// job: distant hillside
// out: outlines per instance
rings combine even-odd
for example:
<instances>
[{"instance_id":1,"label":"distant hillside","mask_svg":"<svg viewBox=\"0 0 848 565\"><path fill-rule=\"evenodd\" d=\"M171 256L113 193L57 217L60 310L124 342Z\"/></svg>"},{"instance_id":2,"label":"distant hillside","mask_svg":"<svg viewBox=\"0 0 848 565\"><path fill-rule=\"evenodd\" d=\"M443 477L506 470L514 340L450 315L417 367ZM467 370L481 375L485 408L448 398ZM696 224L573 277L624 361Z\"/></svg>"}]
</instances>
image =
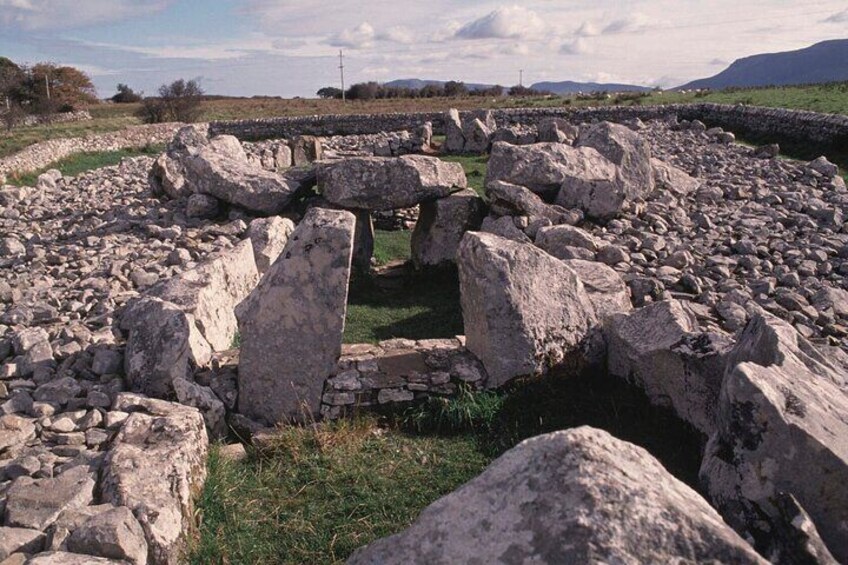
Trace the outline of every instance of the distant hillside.
<instances>
[{"instance_id":1,"label":"distant hillside","mask_svg":"<svg viewBox=\"0 0 848 565\"><path fill-rule=\"evenodd\" d=\"M606 84L602 83L588 83L568 81L560 82L540 82L534 84L530 87L536 90L545 91L560 95L583 93L610 92L642 92L651 90L650 88L641 86L610 83Z\"/></svg>"},{"instance_id":2,"label":"distant hillside","mask_svg":"<svg viewBox=\"0 0 848 565\"><path fill-rule=\"evenodd\" d=\"M720 89L731 87L777 86L786 85L848 81L848 39L824 41L800 50L778 53L756 55L736 60L724 71L712 77L691 82L678 88L683 89L697 89L701 88Z\"/></svg>"},{"instance_id":3,"label":"distant hillside","mask_svg":"<svg viewBox=\"0 0 848 565\"><path fill-rule=\"evenodd\" d=\"M384 86L388 87L401 88L420 89L428 85L443 86L447 81L430 80L414 79L400 79L384 83ZM465 83L465 86L470 90L480 90L490 88L495 85L472 83Z\"/></svg>"}]
</instances>

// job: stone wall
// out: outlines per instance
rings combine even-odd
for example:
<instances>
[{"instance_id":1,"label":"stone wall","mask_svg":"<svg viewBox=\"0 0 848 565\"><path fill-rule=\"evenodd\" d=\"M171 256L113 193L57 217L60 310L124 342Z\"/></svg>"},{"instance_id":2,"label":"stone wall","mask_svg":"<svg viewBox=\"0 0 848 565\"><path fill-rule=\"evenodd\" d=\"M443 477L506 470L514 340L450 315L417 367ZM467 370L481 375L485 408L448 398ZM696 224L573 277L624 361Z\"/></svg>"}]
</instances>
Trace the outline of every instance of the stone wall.
<instances>
[{"instance_id":1,"label":"stone wall","mask_svg":"<svg viewBox=\"0 0 848 565\"><path fill-rule=\"evenodd\" d=\"M75 138L54 139L34 144L14 155L0 159L0 175L10 175L14 173L26 173L44 168L57 161L76 153L117 150L131 148L139 148L151 144L165 144L169 141L182 124L168 123L131 127L118 132Z\"/></svg>"},{"instance_id":2,"label":"stone wall","mask_svg":"<svg viewBox=\"0 0 848 565\"><path fill-rule=\"evenodd\" d=\"M574 122L617 121L639 118L643 120L667 118L676 115L681 119L700 119L710 126L719 126L740 134L780 142L803 143L811 145L823 153L848 146L848 117L811 112L737 105L694 104L688 105L640 106L615 106L576 108L565 107L492 110L498 125L523 124L534 124L543 118L562 117ZM210 134L231 134L244 140L312 135L327 136L377 133L383 131L411 130L427 121L432 122L436 133L444 133L443 114L434 112L371 115L333 115L277 118L210 123ZM463 118L471 113L462 112Z\"/></svg>"},{"instance_id":3,"label":"stone wall","mask_svg":"<svg viewBox=\"0 0 848 565\"><path fill-rule=\"evenodd\" d=\"M30 115L25 117L17 126L27 127L46 124L66 123L91 120L92 118L91 114L87 111L80 111L59 113L50 115Z\"/></svg>"}]
</instances>

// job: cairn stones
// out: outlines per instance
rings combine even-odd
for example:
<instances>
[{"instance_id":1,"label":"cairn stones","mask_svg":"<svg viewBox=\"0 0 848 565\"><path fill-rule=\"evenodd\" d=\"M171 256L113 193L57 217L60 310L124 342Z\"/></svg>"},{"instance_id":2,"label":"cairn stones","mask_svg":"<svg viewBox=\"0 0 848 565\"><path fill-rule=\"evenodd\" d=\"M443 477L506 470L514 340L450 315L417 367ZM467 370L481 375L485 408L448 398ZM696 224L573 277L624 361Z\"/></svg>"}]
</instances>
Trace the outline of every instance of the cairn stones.
<instances>
[{"instance_id":1,"label":"cairn stones","mask_svg":"<svg viewBox=\"0 0 848 565\"><path fill-rule=\"evenodd\" d=\"M290 421L301 421L318 416L324 380L331 375L341 351L356 218L350 212L312 208L293 232L279 259L274 263L254 290L238 307L236 312L242 343L239 366L239 412L250 418L271 424Z\"/></svg>"}]
</instances>

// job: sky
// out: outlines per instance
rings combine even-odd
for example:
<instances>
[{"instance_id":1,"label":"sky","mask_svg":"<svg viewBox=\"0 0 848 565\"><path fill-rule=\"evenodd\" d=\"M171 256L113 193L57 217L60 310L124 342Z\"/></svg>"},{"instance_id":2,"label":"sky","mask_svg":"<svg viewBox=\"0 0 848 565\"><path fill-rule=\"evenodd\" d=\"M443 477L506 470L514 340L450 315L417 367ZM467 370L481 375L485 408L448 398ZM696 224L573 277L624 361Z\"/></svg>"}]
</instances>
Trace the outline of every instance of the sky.
<instances>
[{"instance_id":1,"label":"sky","mask_svg":"<svg viewBox=\"0 0 848 565\"><path fill-rule=\"evenodd\" d=\"M668 87L716 74L740 56L800 49L823 40L848 38L848 4L843 0L790 1L786 0L532 0L521 2L477 0L372 0L365 2L339 0L0 0L0 55L25 64L47 61L80 68L90 75L102 98L112 95L118 82L151 94L162 84L181 78L199 80L206 93L238 96L269 95L311 97L322 86L339 86L339 51L343 50L346 83L415 78L515 85L523 69L524 84L553 80L612 82Z\"/></svg>"}]
</instances>

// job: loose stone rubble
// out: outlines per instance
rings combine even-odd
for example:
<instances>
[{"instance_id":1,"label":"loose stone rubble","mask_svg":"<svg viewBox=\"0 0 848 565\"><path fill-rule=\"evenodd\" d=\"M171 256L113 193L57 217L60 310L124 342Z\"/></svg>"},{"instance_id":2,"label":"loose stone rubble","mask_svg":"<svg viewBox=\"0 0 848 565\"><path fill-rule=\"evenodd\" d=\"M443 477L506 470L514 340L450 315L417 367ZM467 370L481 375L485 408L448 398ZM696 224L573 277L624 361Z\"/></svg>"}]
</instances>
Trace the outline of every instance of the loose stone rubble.
<instances>
[{"instance_id":1,"label":"loose stone rubble","mask_svg":"<svg viewBox=\"0 0 848 565\"><path fill-rule=\"evenodd\" d=\"M836 166L822 158L806 163L776 158L777 148L739 146L732 133L696 122L660 121L578 124L556 118L528 124L496 123L491 113L448 114L442 152L490 154L483 199L470 189L461 166L434 157L433 123L399 132L326 138L302 135L247 144L196 125L181 129L158 159L139 158L70 179L50 170L32 187L0 187L0 560L32 555L28 563L176 563L194 519L193 499L204 480L208 440L280 423L345 417L359 410L453 395L462 389L494 389L553 368L605 370L640 387L654 405L668 408L703 435L702 491L729 526L697 494L674 480L643 450L590 428L563 432L523 443L462 489L437 503L406 533L374 543L351 561L461 561L472 548L515 558L637 561L704 560L763 562L756 553L776 563L845 561L848 496L848 375L848 224L845 219L848 192ZM368 271L373 250L373 226L412 229L412 261L418 269L457 269L466 335L448 339L341 345L351 270ZM524 521L516 507L541 496L549 519ZM494 511L482 490L510 494ZM445 542L421 549L421 536L437 536ZM517 497L531 478L539 485Z\"/></svg>"}]
</instances>

